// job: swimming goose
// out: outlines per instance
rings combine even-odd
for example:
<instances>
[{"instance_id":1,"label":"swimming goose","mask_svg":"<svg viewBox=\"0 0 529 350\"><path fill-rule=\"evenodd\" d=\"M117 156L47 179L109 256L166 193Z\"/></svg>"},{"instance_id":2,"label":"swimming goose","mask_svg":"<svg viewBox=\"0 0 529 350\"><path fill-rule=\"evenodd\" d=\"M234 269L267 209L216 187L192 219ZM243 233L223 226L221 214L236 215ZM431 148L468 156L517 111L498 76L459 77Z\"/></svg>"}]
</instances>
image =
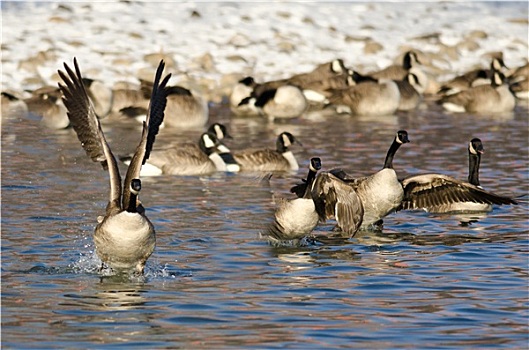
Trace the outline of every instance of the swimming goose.
<instances>
[{"instance_id":1,"label":"swimming goose","mask_svg":"<svg viewBox=\"0 0 529 350\"><path fill-rule=\"evenodd\" d=\"M511 87L511 89L517 98L522 99L529 99L529 63L522 66L517 68L508 76L508 80Z\"/></svg>"},{"instance_id":2,"label":"swimming goose","mask_svg":"<svg viewBox=\"0 0 529 350\"><path fill-rule=\"evenodd\" d=\"M70 126L70 120L68 119L66 107L64 105L61 100L61 92L57 87L45 86L32 92L32 96L24 100L27 106L29 112L42 117L41 123L48 128L53 129L64 129Z\"/></svg>"},{"instance_id":3,"label":"swimming goose","mask_svg":"<svg viewBox=\"0 0 529 350\"><path fill-rule=\"evenodd\" d=\"M296 74L285 80L290 84L295 85L305 89L307 84L313 83L319 81L328 79L337 76L342 75L347 73L347 68L346 68L342 59L334 59L334 60L320 64L310 72L306 73Z\"/></svg>"},{"instance_id":4,"label":"swimming goose","mask_svg":"<svg viewBox=\"0 0 529 350\"><path fill-rule=\"evenodd\" d=\"M356 84L353 77L353 71L349 70L347 73L336 75L323 79L306 83L303 87L303 92L308 102L313 105L324 104L329 104L328 98L332 96L335 90L340 90Z\"/></svg>"},{"instance_id":5,"label":"swimming goose","mask_svg":"<svg viewBox=\"0 0 529 350\"><path fill-rule=\"evenodd\" d=\"M189 128L198 127L202 127L207 123L209 116L209 110L207 102L204 98L193 93L189 90L180 86L170 86L166 110L166 116L164 124L169 127Z\"/></svg>"},{"instance_id":6,"label":"swimming goose","mask_svg":"<svg viewBox=\"0 0 529 350\"><path fill-rule=\"evenodd\" d=\"M430 79L424 71L415 51L407 51L404 55L402 65L391 65L381 70L366 74L369 76L376 79L387 79L400 81L406 77L408 73L414 73L419 82L419 93L424 93L430 83Z\"/></svg>"},{"instance_id":7,"label":"swimming goose","mask_svg":"<svg viewBox=\"0 0 529 350\"><path fill-rule=\"evenodd\" d=\"M479 180L479 168L483 146L481 140L477 138L473 138L469 143L468 147L469 165L469 171L468 182L458 180L452 177L440 174L427 174L411 176L403 180L402 183L404 190L404 198L399 209L422 209L431 213L445 213L458 214L488 212L492 210L492 204L500 205L505 204L518 204L513 199L485 191L481 186Z\"/></svg>"},{"instance_id":8,"label":"swimming goose","mask_svg":"<svg viewBox=\"0 0 529 350\"><path fill-rule=\"evenodd\" d=\"M304 113L308 107L308 102L302 90L296 86L288 84L281 84L280 86L262 91L261 87L257 86L251 96L242 100L238 106L250 105L249 109L255 108L262 115L266 116L271 121L278 119L290 119L298 117Z\"/></svg>"},{"instance_id":9,"label":"swimming goose","mask_svg":"<svg viewBox=\"0 0 529 350\"><path fill-rule=\"evenodd\" d=\"M259 111L254 105L253 103L246 103L240 104L245 99L249 99L252 94L254 89L257 85L253 77L248 76L238 81L238 82L233 88L229 98L230 108L233 113L238 116L255 116L259 115Z\"/></svg>"},{"instance_id":10,"label":"swimming goose","mask_svg":"<svg viewBox=\"0 0 529 350\"><path fill-rule=\"evenodd\" d=\"M468 89L475 86L484 85L490 85L494 72L498 72L507 67L501 57L493 57L490 65L490 69L475 69L454 78L444 83L437 93L445 96L454 94Z\"/></svg>"},{"instance_id":11,"label":"swimming goose","mask_svg":"<svg viewBox=\"0 0 529 350\"><path fill-rule=\"evenodd\" d=\"M413 51L408 51L404 54L402 64L394 64L380 70L368 73L367 75L372 77L376 79L385 79L400 80L404 78L409 72L411 68L420 65L418 58L417 53Z\"/></svg>"},{"instance_id":12,"label":"swimming goose","mask_svg":"<svg viewBox=\"0 0 529 350\"><path fill-rule=\"evenodd\" d=\"M400 94L399 89L395 81L384 79L377 80L373 78L362 77L360 81L357 74L355 77L357 84L344 89L337 90L333 90L333 94L328 99L330 104L337 106L337 110L343 110L352 115L390 115L394 113L399 106L400 100Z\"/></svg>"},{"instance_id":13,"label":"swimming goose","mask_svg":"<svg viewBox=\"0 0 529 350\"><path fill-rule=\"evenodd\" d=\"M321 168L321 163L320 158L311 158L309 165L309 170L306 181L302 184L303 190L297 194L298 198L292 200L288 200L284 198L279 198L274 216L275 219L266 232L267 236L273 241L297 241L301 239L312 232L318 223L319 217L313 200L311 191L313 183L317 173Z\"/></svg>"},{"instance_id":14,"label":"swimming goose","mask_svg":"<svg viewBox=\"0 0 529 350\"><path fill-rule=\"evenodd\" d=\"M463 112L474 113L495 113L508 112L513 110L516 103L515 98L510 89L508 84L505 84L505 79L503 74L499 72L494 72L491 85L480 85L458 93L445 96L438 101L447 111L459 113Z\"/></svg>"},{"instance_id":15,"label":"swimming goose","mask_svg":"<svg viewBox=\"0 0 529 350\"><path fill-rule=\"evenodd\" d=\"M165 174L172 175L190 176L195 175L205 175L220 171L235 172L239 171L240 167L233 159L229 150L226 146L222 144L214 134L206 132L201 135L198 144L190 143L173 143L158 149L153 149L151 156L146 164L144 175L149 176ZM219 153L224 153L223 157ZM227 160L232 159L231 163Z\"/></svg>"},{"instance_id":16,"label":"swimming goose","mask_svg":"<svg viewBox=\"0 0 529 350\"><path fill-rule=\"evenodd\" d=\"M406 77L399 81L395 81L399 89L400 96L399 105L397 110L402 111L408 111L416 109L422 100L422 94L418 91L422 90L420 83L416 75L412 73L408 73Z\"/></svg>"},{"instance_id":17,"label":"swimming goose","mask_svg":"<svg viewBox=\"0 0 529 350\"><path fill-rule=\"evenodd\" d=\"M75 73L65 62L64 66L66 74L59 70L59 74L64 84L58 84L63 94L63 100L68 112L68 116L84 149L93 161L100 162L104 169L108 170L110 179L110 195L105 216L99 220L94 235L96 251L102 262L114 270L121 271L133 271L139 274L143 273L146 261L154 251L156 239L154 227L145 214L145 210L138 198L141 187L140 173L142 165L149 157L156 135L163 120L167 96L166 85L170 77L170 73L161 81L163 71L165 63L161 61L157 70L146 121L144 122L141 139L126 174L125 180L122 187L121 178L116 160L105 138L101 126L82 80L82 76L76 59L74 58Z\"/></svg>"},{"instance_id":18,"label":"swimming goose","mask_svg":"<svg viewBox=\"0 0 529 350\"><path fill-rule=\"evenodd\" d=\"M362 203L364 211L361 227L361 229L369 229L379 224L380 220L398 208L401 203L404 196L404 191L402 186L393 167L393 159L395 154L402 144L410 142L408 138L408 133L404 130L399 130L396 135L387 153L383 169L372 175L360 178L353 178L340 169L335 169L331 171L333 175L344 181L353 188L356 194L360 199Z\"/></svg>"},{"instance_id":19,"label":"swimming goose","mask_svg":"<svg viewBox=\"0 0 529 350\"><path fill-rule=\"evenodd\" d=\"M207 123L209 116L209 108L206 100L197 94L193 94L190 90L178 85L168 87L169 92L164 122L164 126L182 128L191 128L202 127ZM142 80L142 90L144 91L153 83Z\"/></svg>"},{"instance_id":20,"label":"swimming goose","mask_svg":"<svg viewBox=\"0 0 529 350\"><path fill-rule=\"evenodd\" d=\"M265 171L269 172L276 171L297 171L299 168L298 162L289 147L296 143L300 145L302 144L289 132L282 132L277 138L275 150L267 149L252 149L239 152L233 154L236 161L241 167L241 171Z\"/></svg>"}]
</instances>

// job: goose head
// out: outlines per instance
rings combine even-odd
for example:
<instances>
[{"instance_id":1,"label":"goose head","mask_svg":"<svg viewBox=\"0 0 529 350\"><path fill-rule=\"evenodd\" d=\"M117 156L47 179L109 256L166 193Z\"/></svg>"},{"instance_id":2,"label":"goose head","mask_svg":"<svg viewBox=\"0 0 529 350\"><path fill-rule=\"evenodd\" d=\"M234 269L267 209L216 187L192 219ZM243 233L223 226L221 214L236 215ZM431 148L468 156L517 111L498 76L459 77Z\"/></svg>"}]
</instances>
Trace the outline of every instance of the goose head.
<instances>
[{"instance_id":1,"label":"goose head","mask_svg":"<svg viewBox=\"0 0 529 350\"><path fill-rule=\"evenodd\" d=\"M217 138L218 140L222 140L225 138L232 139L232 136L229 134L227 129L225 125L218 123L213 123L208 129L208 133L214 134Z\"/></svg>"},{"instance_id":2,"label":"goose head","mask_svg":"<svg viewBox=\"0 0 529 350\"><path fill-rule=\"evenodd\" d=\"M137 178L133 179L132 178L129 189L131 194L127 209L125 210L132 213L139 212L143 210L144 210L138 198L138 196L141 190L141 180Z\"/></svg>"},{"instance_id":3,"label":"goose head","mask_svg":"<svg viewBox=\"0 0 529 350\"><path fill-rule=\"evenodd\" d=\"M421 64L415 51L410 51L406 52L403 58L403 66L406 70L410 70L411 68L420 64Z\"/></svg>"},{"instance_id":4,"label":"goose head","mask_svg":"<svg viewBox=\"0 0 529 350\"><path fill-rule=\"evenodd\" d=\"M290 149L288 148L294 144L294 143L299 145L302 146L302 145L291 133L287 132L282 132L278 137L276 143L276 150L281 153L287 152Z\"/></svg>"}]
</instances>

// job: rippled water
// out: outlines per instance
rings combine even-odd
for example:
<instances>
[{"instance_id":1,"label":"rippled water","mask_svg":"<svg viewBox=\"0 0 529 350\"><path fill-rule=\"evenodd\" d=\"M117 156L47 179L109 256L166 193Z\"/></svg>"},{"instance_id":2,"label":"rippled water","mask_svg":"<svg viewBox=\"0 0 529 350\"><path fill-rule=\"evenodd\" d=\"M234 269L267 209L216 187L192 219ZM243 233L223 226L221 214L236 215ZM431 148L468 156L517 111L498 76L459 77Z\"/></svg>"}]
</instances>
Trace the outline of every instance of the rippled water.
<instances>
[{"instance_id":1,"label":"rippled water","mask_svg":"<svg viewBox=\"0 0 529 350\"><path fill-rule=\"evenodd\" d=\"M305 147L294 149L302 168L297 174L274 175L268 187L261 184L255 175L218 175L207 177L164 177L143 179L142 200L157 231L157 248L147 264L145 279L99 276L92 238L97 216L103 214L109 188L106 174L84 154L72 130L59 132L41 129L37 118L22 116L2 120L2 346L6 348L94 348L128 346L139 348L438 348L485 347L526 348L528 340L528 107L517 107L516 113L500 116L444 115L435 105L413 113L371 119L313 115L286 123L268 124L258 119L233 119L225 108L214 109L213 121L225 122L235 138L227 143L235 150L253 146L274 146L276 134L286 129L298 136ZM288 188L304 175L310 156L321 156L324 168L342 166L355 175L365 175L380 169L396 129L408 129L411 141L400 149L393 163L400 176L435 171L464 179L467 175L467 143L473 136L483 139L485 150L481 168L481 185L495 192L522 198L518 206L495 207L490 215L461 224L462 218L403 211L386 217L383 233L361 234L349 240L310 244L302 247L272 247L258 237L260 230L273 218L273 196L289 196ZM132 152L139 136L138 127L109 125L104 128L115 154ZM163 129L156 144L176 139L195 139L200 131L182 132ZM316 228L319 234L332 229L331 223Z\"/></svg>"}]
</instances>

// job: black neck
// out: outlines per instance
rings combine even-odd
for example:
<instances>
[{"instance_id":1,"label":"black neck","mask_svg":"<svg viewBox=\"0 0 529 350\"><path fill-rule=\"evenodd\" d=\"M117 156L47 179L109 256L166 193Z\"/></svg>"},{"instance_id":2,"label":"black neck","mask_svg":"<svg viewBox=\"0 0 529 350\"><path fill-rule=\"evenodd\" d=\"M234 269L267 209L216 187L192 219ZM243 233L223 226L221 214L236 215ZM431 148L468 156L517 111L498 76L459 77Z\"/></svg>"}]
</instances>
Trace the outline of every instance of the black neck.
<instances>
[{"instance_id":1,"label":"black neck","mask_svg":"<svg viewBox=\"0 0 529 350\"><path fill-rule=\"evenodd\" d=\"M469 153L469 171L468 182L473 185L478 186L480 186L479 177L479 171L481 154L474 154L470 152Z\"/></svg>"},{"instance_id":2,"label":"black neck","mask_svg":"<svg viewBox=\"0 0 529 350\"><path fill-rule=\"evenodd\" d=\"M276 142L276 148L277 152L282 153L284 153L288 151L288 147L284 144L282 139L280 137Z\"/></svg>"},{"instance_id":3,"label":"black neck","mask_svg":"<svg viewBox=\"0 0 529 350\"><path fill-rule=\"evenodd\" d=\"M303 196L304 199L308 199L312 198L311 192L312 190L312 185L315 179L316 175L317 172L312 169L309 169L309 172L307 176L306 183L306 187L305 192Z\"/></svg>"},{"instance_id":4,"label":"black neck","mask_svg":"<svg viewBox=\"0 0 529 350\"><path fill-rule=\"evenodd\" d=\"M401 145L402 144L398 142L397 139L395 139L389 149L385 160L384 167L385 168L391 169L393 168L393 164L392 164L394 156Z\"/></svg>"},{"instance_id":5,"label":"black neck","mask_svg":"<svg viewBox=\"0 0 529 350\"><path fill-rule=\"evenodd\" d=\"M126 209L127 212L134 213L138 212L137 209L137 194L135 194L131 192L129 202Z\"/></svg>"}]
</instances>

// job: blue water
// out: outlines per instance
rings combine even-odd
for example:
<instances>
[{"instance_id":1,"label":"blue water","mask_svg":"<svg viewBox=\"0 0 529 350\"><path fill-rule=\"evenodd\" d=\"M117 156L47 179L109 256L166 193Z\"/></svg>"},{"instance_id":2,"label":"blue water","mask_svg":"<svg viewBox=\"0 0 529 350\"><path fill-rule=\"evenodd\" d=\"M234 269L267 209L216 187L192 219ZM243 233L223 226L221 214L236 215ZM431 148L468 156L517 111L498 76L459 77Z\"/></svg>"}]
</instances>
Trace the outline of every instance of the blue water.
<instances>
[{"instance_id":1,"label":"blue water","mask_svg":"<svg viewBox=\"0 0 529 350\"><path fill-rule=\"evenodd\" d=\"M263 186L256 176L243 174L196 177L165 176L143 180L142 200L157 231L157 247L146 268L146 276L125 278L100 274L91 236L98 216L104 213L108 188L106 173L87 158L72 131L44 131L34 117L19 116L2 120L2 344L4 348L272 348L452 348L526 348L528 343L528 141L527 108L519 106L513 114L500 117L443 114L434 104L413 113L375 119L338 117L306 118L279 124L232 118L226 109L213 109L212 120L226 123L235 138L227 143L235 150L250 147L273 147L277 133L290 130L304 145L293 150L303 168L296 174L275 175L268 186ZM518 206L495 207L492 213L468 223L468 218L402 211L386 217L383 232L360 234L346 241L310 242L300 247L273 247L259 237L259 232L271 221L274 207L273 196L289 196L288 189L304 175L310 156L321 156L324 169L341 166L360 176L379 170L396 129L407 128L412 142L401 147L393 163L400 176L435 171L465 179L467 170L467 143L473 136L482 138L485 148L481 169L481 185L495 192L521 198ZM133 151L140 129L111 125L104 128L113 151L118 154ZM185 133L163 129L158 142L198 138L199 130ZM320 235L332 229L332 222L316 228Z\"/></svg>"}]
</instances>

